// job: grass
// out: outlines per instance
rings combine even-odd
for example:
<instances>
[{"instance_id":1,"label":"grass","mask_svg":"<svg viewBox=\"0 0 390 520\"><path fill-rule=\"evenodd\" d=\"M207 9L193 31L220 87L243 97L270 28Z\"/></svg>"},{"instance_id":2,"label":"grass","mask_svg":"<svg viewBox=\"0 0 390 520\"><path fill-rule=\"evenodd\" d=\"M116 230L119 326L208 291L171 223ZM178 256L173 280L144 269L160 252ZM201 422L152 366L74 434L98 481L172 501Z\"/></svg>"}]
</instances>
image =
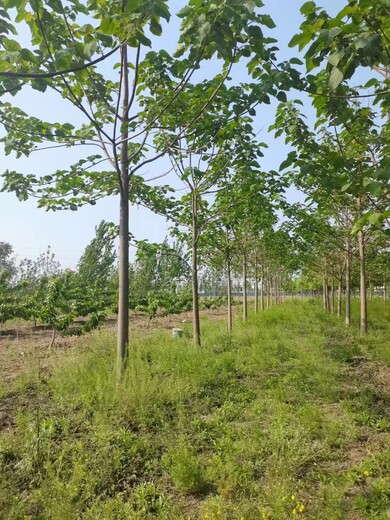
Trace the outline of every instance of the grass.
<instances>
[{"instance_id":1,"label":"grass","mask_svg":"<svg viewBox=\"0 0 390 520\"><path fill-rule=\"evenodd\" d=\"M168 519L250 520L255 519L331 519L390 518L390 412L388 379L390 372L389 308L378 301L371 302L372 330L364 340L359 339L355 329L348 330L334 316L323 314L318 301L292 302L250 318L246 324L237 322L233 336L226 334L224 322L207 321L203 322L203 347L194 348L187 332L184 338L173 340L167 330L150 334L132 344L129 368L120 387L116 389L113 369L115 350L114 337L106 333L90 335L64 359L60 357L50 376L35 374L30 383L25 379L15 392L7 393L2 387L0 404L10 402L9 412L15 417L12 426L0 431L0 512L3 519L87 520Z\"/></svg>"}]
</instances>

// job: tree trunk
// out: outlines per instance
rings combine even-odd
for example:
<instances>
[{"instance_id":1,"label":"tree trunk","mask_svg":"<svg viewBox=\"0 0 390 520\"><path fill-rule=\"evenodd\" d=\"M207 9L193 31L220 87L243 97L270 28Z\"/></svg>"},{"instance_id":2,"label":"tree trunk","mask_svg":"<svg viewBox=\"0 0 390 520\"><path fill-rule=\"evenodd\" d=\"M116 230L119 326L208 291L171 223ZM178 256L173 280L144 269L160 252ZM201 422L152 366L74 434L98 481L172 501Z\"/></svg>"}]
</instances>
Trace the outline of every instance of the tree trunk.
<instances>
[{"instance_id":1,"label":"tree trunk","mask_svg":"<svg viewBox=\"0 0 390 520\"><path fill-rule=\"evenodd\" d=\"M245 322L247 319L247 270L246 259L246 255L244 252L242 262L243 260L243 312L243 321Z\"/></svg>"},{"instance_id":2,"label":"tree trunk","mask_svg":"<svg viewBox=\"0 0 390 520\"><path fill-rule=\"evenodd\" d=\"M57 332L55 328L53 326L53 332L52 336L51 341L48 348L51 349L53 347L56 337L56 332Z\"/></svg>"},{"instance_id":3,"label":"tree trunk","mask_svg":"<svg viewBox=\"0 0 390 520\"><path fill-rule=\"evenodd\" d=\"M279 278L277 274L275 277L275 304L278 305L279 303Z\"/></svg>"},{"instance_id":4,"label":"tree trunk","mask_svg":"<svg viewBox=\"0 0 390 520\"><path fill-rule=\"evenodd\" d=\"M335 289L334 276L332 276L331 287L331 310L333 314L335 311Z\"/></svg>"},{"instance_id":5,"label":"tree trunk","mask_svg":"<svg viewBox=\"0 0 390 520\"><path fill-rule=\"evenodd\" d=\"M346 285L345 298L346 302L345 317L345 322L348 327L351 323L351 246L350 239L348 236L346 239L345 247L346 273L345 271Z\"/></svg>"},{"instance_id":6,"label":"tree trunk","mask_svg":"<svg viewBox=\"0 0 390 520\"><path fill-rule=\"evenodd\" d=\"M129 92L129 84L127 58L127 46L122 44L121 51L122 83L121 89L122 93L121 107L122 105L122 127L120 157L120 206L119 229L119 265L118 269L119 283L118 308L118 327L117 350L117 380L119 381L126 366L128 358L129 326L129 173L128 150L128 114Z\"/></svg>"},{"instance_id":7,"label":"tree trunk","mask_svg":"<svg viewBox=\"0 0 390 520\"><path fill-rule=\"evenodd\" d=\"M325 272L323 275L323 309L326 313L327 309L327 280Z\"/></svg>"},{"instance_id":8,"label":"tree trunk","mask_svg":"<svg viewBox=\"0 0 390 520\"><path fill-rule=\"evenodd\" d=\"M271 297L272 305L275 306L276 306L276 277L274 276L272 276L271 281L271 291L272 299Z\"/></svg>"},{"instance_id":9,"label":"tree trunk","mask_svg":"<svg viewBox=\"0 0 390 520\"><path fill-rule=\"evenodd\" d=\"M365 259L364 232L361 229L358 233L359 251L360 277L360 335L364 336L367 332L367 295L366 282Z\"/></svg>"},{"instance_id":10,"label":"tree trunk","mask_svg":"<svg viewBox=\"0 0 390 520\"><path fill-rule=\"evenodd\" d=\"M264 272L262 267L261 276L261 285L260 292L261 310L264 311Z\"/></svg>"},{"instance_id":11,"label":"tree trunk","mask_svg":"<svg viewBox=\"0 0 390 520\"><path fill-rule=\"evenodd\" d=\"M198 259L197 242L198 238L197 217L197 196L195 190L192 193L192 281L193 303L193 332L194 342L196 346L201 346L200 325L199 302L198 275Z\"/></svg>"},{"instance_id":12,"label":"tree trunk","mask_svg":"<svg viewBox=\"0 0 390 520\"><path fill-rule=\"evenodd\" d=\"M227 316L228 324L227 322L229 334L230 333L232 332L232 294L231 271L231 267L230 252L228 249L227 262ZM228 232L226 232L226 237L228 243Z\"/></svg>"},{"instance_id":13,"label":"tree trunk","mask_svg":"<svg viewBox=\"0 0 390 520\"><path fill-rule=\"evenodd\" d=\"M254 270L255 288L254 287L255 293L255 301L254 306L255 314L259 313L258 312L259 295L258 294L258 272L257 257L255 257Z\"/></svg>"},{"instance_id":14,"label":"tree trunk","mask_svg":"<svg viewBox=\"0 0 390 520\"><path fill-rule=\"evenodd\" d=\"M267 308L269 308L271 303L270 296L270 283L269 272L269 268L267 268L267 275L266 279L267 291Z\"/></svg>"},{"instance_id":15,"label":"tree trunk","mask_svg":"<svg viewBox=\"0 0 390 520\"><path fill-rule=\"evenodd\" d=\"M342 309L342 275L341 266L339 270L338 287L338 292L337 311L337 315L340 319L341 315Z\"/></svg>"},{"instance_id":16,"label":"tree trunk","mask_svg":"<svg viewBox=\"0 0 390 520\"><path fill-rule=\"evenodd\" d=\"M386 278L384 281L383 299L385 305L386 303L387 296L386 291L387 290L386 283Z\"/></svg>"}]
</instances>

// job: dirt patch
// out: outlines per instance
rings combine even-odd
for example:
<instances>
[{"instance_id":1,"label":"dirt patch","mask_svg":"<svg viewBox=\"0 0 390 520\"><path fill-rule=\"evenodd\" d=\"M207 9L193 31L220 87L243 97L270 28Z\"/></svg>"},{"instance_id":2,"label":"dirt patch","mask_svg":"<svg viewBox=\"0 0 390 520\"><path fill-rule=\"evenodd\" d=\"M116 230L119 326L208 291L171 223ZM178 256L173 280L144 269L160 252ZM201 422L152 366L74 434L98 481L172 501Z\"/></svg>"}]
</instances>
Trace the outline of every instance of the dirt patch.
<instances>
[{"instance_id":1,"label":"dirt patch","mask_svg":"<svg viewBox=\"0 0 390 520\"><path fill-rule=\"evenodd\" d=\"M42 387L39 393L37 387L31 386L22 393L18 393L14 392L9 394L1 399L0 400L0 432L6 430L10 430L14 427L17 415L24 410L31 409L32 402L34 404L34 408L39 409L46 401L45 397L42 392Z\"/></svg>"},{"instance_id":2,"label":"dirt patch","mask_svg":"<svg viewBox=\"0 0 390 520\"><path fill-rule=\"evenodd\" d=\"M57 336L54 345L50 349L53 331L48 325L31 326L28 322L22 322L15 328L0 331L0 380L6 385L22 374L35 369L45 371L50 366L52 357L56 357L63 352L80 345L80 337L76 335L70 336ZM185 312L180 314L165 316L158 316L150 321L146 313L130 314L130 335L137 338L159 330L171 330L172 328L183 327L192 323L192 312ZM226 307L215 309L206 309L201 311L201 317L217 321L223 319L226 314ZM115 334L117 321L116 317L110 315L99 328L102 331ZM75 321L75 326L85 322L80 319Z\"/></svg>"},{"instance_id":3,"label":"dirt patch","mask_svg":"<svg viewBox=\"0 0 390 520\"><path fill-rule=\"evenodd\" d=\"M362 361L356 366L356 376L365 383L369 387L375 388L376 392L387 398L387 401L390 397L390 367L379 362L368 360L362 357ZM390 406L390 402L388 400L388 405Z\"/></svg>"}]
</instances>

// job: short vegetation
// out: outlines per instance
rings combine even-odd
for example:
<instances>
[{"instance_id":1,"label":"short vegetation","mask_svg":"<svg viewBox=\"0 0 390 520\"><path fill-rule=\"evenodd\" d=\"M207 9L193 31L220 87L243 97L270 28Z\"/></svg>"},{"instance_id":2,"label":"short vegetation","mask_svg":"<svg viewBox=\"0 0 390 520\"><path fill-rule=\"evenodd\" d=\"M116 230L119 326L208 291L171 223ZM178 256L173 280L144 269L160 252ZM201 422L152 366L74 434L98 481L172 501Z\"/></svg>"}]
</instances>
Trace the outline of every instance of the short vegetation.
<instances>
[{"instance_id":1,"label":"short vegetation","mask_svg":"<svg viewBox=\"0 0 390 520\"><path fill-rule=\"evenodd\" d=\"M132 357L119 388L115 388L114 366L115 348L113 335L96 332L81 341L68 357L60 356L52 371L35 371L4 393L0 406L10 414L8 426L2 428L0 446L0 509L4 519L152 519L306 519L386 518L390 510L390 434L389 381L390 373L388 309L380 300L372 301L372 331L361 340L356 329L347 329L333 314L324 313L317 301L296 299L239 322L233 335L227 334L223 321L204 321L203 348L195 347L186 329L183 338L172 338L168 332L152 332L131 344ZM355 301L353 320L357 320Z\"/></svg>"}]
</instances>

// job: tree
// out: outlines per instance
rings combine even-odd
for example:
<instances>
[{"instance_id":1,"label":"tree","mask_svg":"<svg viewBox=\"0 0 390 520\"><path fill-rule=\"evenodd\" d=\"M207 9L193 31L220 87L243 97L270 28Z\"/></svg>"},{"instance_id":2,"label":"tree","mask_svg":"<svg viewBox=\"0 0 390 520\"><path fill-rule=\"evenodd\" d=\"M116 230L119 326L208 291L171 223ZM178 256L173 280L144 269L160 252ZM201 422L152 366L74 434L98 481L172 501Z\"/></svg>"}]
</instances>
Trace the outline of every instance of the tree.
<instances>
[{"instance_id":1,"label":"tree","mask_svg":"<svg viewBox=\"0 0 390 520\"><path fill-rule=\"evenodd\" d=\"M85 145L98 147L99 153L82 158L74 164L47 176L25 175L15 171L4 173L4 189L14 191L22 201L31 195L39 197L39 206L51 209L76 209L85 204L95 204L97 200L107 195L118 195L120 202L119 234L118 377L125 366L128 352L129 222L129 200L140 200L154 208L162 209L164 189L150 188L137 173L145 165L162 157L184 133L179 127L168 143L156 152L152 138L160 117L186 88L203 61L218 58L221 63L221 72L216 73L213 86L201 103L189 103L188 110L193 114L187 125L191 127L205 110L210 110L215 95L226 79L233 63L244 57L252 69L271 56L262 37L261 24L273 26L269 16L258 14L256 8L262 5L261 0L241 3L236 0L223 0L219 2L191 0L179 14L182 22L175 59L170 59L168 53L159 49L145 54L144 49L152 46L152 36L160 36L163 31L161 20L170 21L170 15L167 0L144 2L129 0L118 3L108 1L85 3L73 0L66 4L44 0L39 3L7 0L4 7L15 7L3 12L4 28L0 42L0 77L3 87L2 94L9 92L15 95L27 85L42 94L49 88L77 108L85 121L77 129L74 124L43 121L28 115L8 102L1 103L0 112L6 135L3 140L6 152L29 156L39 144L69 147ZM22 48L16 29L18 23L30 30L30 49ZM115 55L117 59L118 78L98 67ZM161 79L170 84L169 94L157 95ZM106 160L110 166L102 171L100 165Z\"/></svg>"},{"instance_id":2,"label":"tree","mask_svg":"<svg viewBox=\"0 0 390 520\"><path fill-rule=\"evenodd\" d=\"M4 242L0 242L0 287L8 286L10 284L13 277L15 275L16 269L15 261L13 255L13 249L11 244Z\"/></svg>"},{"instance_id":3,"label":"tree","mask_svg":"<svg viewBox=\"0 0 390 520\"><path fill-rule=\"evenodd\" d=\"M389 130L390 100L388 83L390 71L390 31L388 3L384 0L374 3L369 0L354 0L347 3L336 16L332 17L313 1L306 2L300 9L305 18L299 31L290 42L290 46L298 46L300 50L306 49L305 57L307 71L311 74L307 77L308 89L313 95L313 101L319 116L329 116L337 114L337 125L344 125L346 130L352 129L354 120L341 105L347 100L359 99L373 101L373 106L380 106L374 115L374 120L381 122L375 129L373 134L378 145L373 155L370 149L366 149L366 155L371 154L371 168L365 168L364 176L363 191L365 197L381 197L384 203L381 207L367 212L363 210L356 223L356 231L365 225L384 229L386 233L390 234L388 226L384 228L383 223L389 223L390 213L388 208L390 199L389 181L389 152L390 138ZM360 80L355 74L364 69L372 73L372 77L363 85L355 84ZM326 69L313 76L312 71L324 64ZM347 193L352 184L345 183L344 188ZM350 87L348 82L354 79L354 88ZM356 143L359 136L355 134ZM374 90L367 93L367 89Z\"/></svg>"},{"instance_id":4,"label":"tree","mask_svg":"<svg viewBox=\"0 0 390 520\"><path fill-rule=\"evenodd\" d=\"M114 241L117 234L115 227L110 223L103 221L95 228L96 235L86 247L84 252L80 259L77 267L81 285L87 288L93 286L102 288L106 287L109 280L112 275L114 265L117 256L114 247Z\"/></svg>"}]
</instances>

